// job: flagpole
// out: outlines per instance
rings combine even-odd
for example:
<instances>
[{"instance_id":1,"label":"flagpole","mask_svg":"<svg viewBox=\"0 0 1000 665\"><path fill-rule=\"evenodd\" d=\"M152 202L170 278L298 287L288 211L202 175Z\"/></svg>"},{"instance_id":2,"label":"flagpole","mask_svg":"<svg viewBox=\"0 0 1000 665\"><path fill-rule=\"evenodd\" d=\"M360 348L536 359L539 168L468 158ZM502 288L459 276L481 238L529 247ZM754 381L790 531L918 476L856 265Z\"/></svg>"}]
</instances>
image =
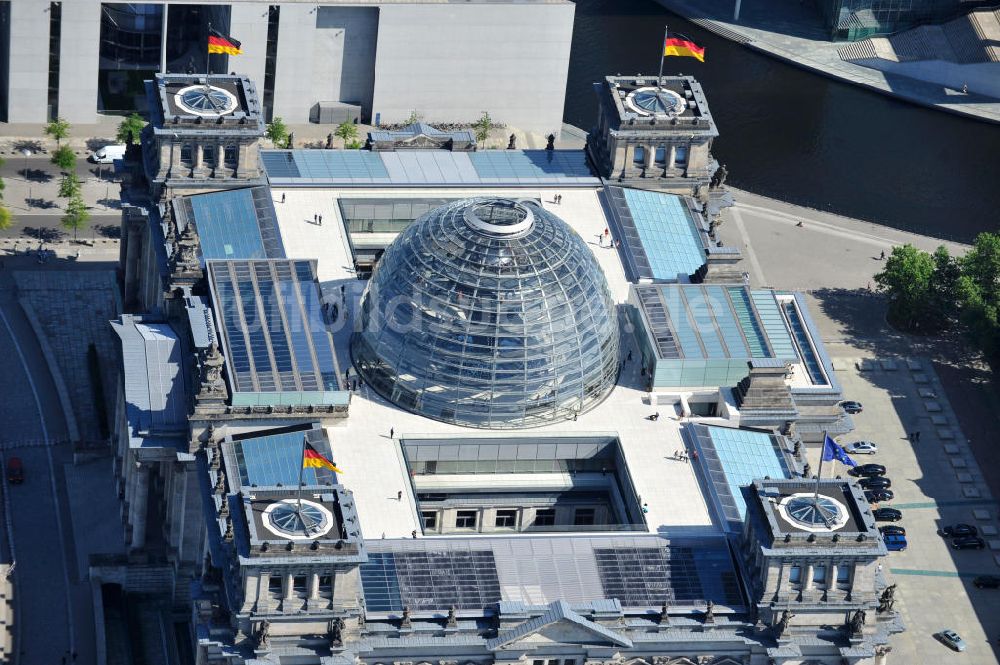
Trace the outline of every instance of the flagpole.
<instances>
[{"instance_id":1,"label":"flagpole","mask_svg":"<svg viewBox=\"0 0 1000 665\"><path fill-rule=\"evenodd\" d=\"M304 532L307 536L309 532L301 512L302 506L302 497L303 477L305 465L306 438L303 433L302 446L302 452L299 470L299 476L297 488L297 507L296 512L303 526Z\"/></svg>"},{"instance_id":2,"label":"flagpole","mask_svg":"<svg viewBox=\"0 0 1000 665\"><path fill-rule=\"evenodd\" d=\"M209 45L207 41L211 39L212 33L212 25L210 21L208 23L208 35L206 45L206 74L205 81L206 91L209 87L210 64L210 57L211 53L208 47Z\"/></svg>"},{"instance_id":3,"label":"flagpole","mask_svg":"<svg viewBox=\"0 0 1000 665\"><path fill-rule=\"evenodd\" d=\"M823 447L821 450L821 455L814 490L814 505L818 511L819 510L818 495L820 480L824 461L828 435L826 431L824 431Z\"/></svg>"},{"instance_id":4,"label":"flagpole","mask_svg":"<svg viewBox=\"0 0 1000 665\"><path fill-rule=\"evenodd\" d=\"M668 27L666 24L663 42L661 43L660 54L660 60L659 71L657 79L657 90L658 92L662 90L662 84L661 86L663 66L665 58L665 53L666 41L668 38L669 32Z\"/></svg>"}]
</instances>

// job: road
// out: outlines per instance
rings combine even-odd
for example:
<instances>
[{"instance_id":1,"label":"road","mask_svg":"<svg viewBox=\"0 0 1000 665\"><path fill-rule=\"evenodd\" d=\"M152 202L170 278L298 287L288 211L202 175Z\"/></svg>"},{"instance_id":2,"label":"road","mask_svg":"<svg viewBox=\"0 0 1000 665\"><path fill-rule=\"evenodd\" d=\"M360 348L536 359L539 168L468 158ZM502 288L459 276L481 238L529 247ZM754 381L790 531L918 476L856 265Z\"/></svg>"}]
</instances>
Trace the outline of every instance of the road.
<instances>
[{"instance_id":1,"label":"road","mask_svg":"<svg viewBox=\"0 0 1000 665\"><path fill-rule=\"evenodd\" d=\"M12 535L18 601L15 608L15 631L20 654L19 665L52 665L76 650L82 662L93 661L93 623L87 572L77 568L64 468L71 460L72 455L58 398L44 358L28 322L13 296L12 283L6 275L0 275L0 347L7 351L0 355L0 374L4 399L0 403L0 422L5 423L0 433L4 457L16 456L22 459L25 471L24 483L8 487L5 495L14 530L4 534L5 540Z\"/></svg>"}]
</instances>

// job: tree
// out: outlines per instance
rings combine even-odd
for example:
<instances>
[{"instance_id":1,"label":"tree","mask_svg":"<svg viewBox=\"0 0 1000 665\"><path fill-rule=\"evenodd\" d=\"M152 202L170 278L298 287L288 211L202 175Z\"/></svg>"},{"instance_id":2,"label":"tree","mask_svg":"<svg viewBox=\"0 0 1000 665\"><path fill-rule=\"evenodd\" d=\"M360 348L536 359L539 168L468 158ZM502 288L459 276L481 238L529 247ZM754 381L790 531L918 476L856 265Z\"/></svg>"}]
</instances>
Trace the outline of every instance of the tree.
<instances>
[{"instance_id":1,"label":"tree","mask_svg":"<svg viewBox=\"0 0 1000 665\"><path fill-rule=\"evenodd\" d=\"M142 117L137 113L133 113L128 116L119 124L116 136L116 140L127 145L133 144L139 137L146 124Z\"/></svg>"},{"instance_id":2,"label":"tree","mask_svg":"<svg viewBox=\"0 0 1000 665\"><path fill-rule=\"evenodd\" d=\"M55 139L59 147L61 140L69 137L70 125L65 119L57 118L45 125L43 133Z\"/></svg>"},{"instance_id":3,"label":"tree","mask_svg":"<svg viewBox=\"0 0 1000 665\"><path fill-rule=\"evenodd\" d=\"M931 320L937 328L942 328L954 320L958 308L957 297L957 286L961 273L960 263L952 256L944 245L938 247L932 255L934 269L931 279L928 312Z\"/></svg>"},{"instance_id":4,"label":"tree","mask_svg":"<svg viewBox=\"0 0 1000 665\"><path fill-rule=\"evenodd\" d=\"M930 254L922 251L911 245L895 246L886 261L883 271L874 276L880 290L889 297L889 318L894 324L911 331L925 329L925 319L930 306L931 284L935 266L934 261Z\"/></svg>"},{"instance_id":5,"label":"tree","mask_svg":"<svg viewBox=\"0 0 1000 665\"><path fill-rule=\"evenodd\" d=\"M416 110L412 110L410 114L404 122L404 126L408 126L419 123L421 121L422 117Z\"/></svg>"},{"instance_id":6,"label":"tree","mask_svg":"<svg viewBox=\"0 0 1000 665\"><path fill-rule=\"evenodd\" d=\"M335 131L335 135L343 140L345 148L349 148L349 143L354 144L358 135L357 126L351 122L346 121L338 125Z\"/></svg>"},{"instance_id":7,"label":"tree","mask_svg":"<svg viewBox=\"0 0 1000 665\"><path fill-rule=\"evenodd\" d=\"M289 136L287 127L281 117L274 117L271 123L268 124L266 130L266 137L276 146L285 145Z\"/></svg>"},{"instance_id":8,"label":"tree","mask_svg":"<svg viewBox=\"0 0 1000 665\"><path fill-rule=\"evenodd\" d=\"M65 213L61 220L64 227L73 231L74 235L74 242L77 241L78 230L85 226L90 217L90 214L81 196L78 194L70 199L66 207Z\"/></svg>"},{"instance_id":9,"label":"tree","mask_svg":"<svg viewBox=\"0 0 1000 665\"><path fill-rule=\"evenodd\" d=\"M975 240L972 248L959 262L961 273L956 286L956 298L960 307L960 320L967 334L982 351L990 364L996 368L1000 363L1000 233L981 233Z\"/></svg>"},{"instance_id":10,"label":"tree","mask_svg":"<svg viewBox=\"0 0 1000 665\"><path fill-rule=\"evenodd\" d=\"M78 176L74 173L68 173L60 180L58 196L64 198L71 199L81 194L81 188L82 184Z\"/></svg>"},{"instance_id":11,"label":"tree","mask_svg":"<svg viewBox=\"0 0 1000 665\"><path fill-rule=\"evenodd\" d=\"M487 111L484 111L481 117L473 126L477 142L482 143L485 148L485 142L489 137L491 131L495 126L492 121L491 117Z\"/></svg>"},{"instance_id":12,"label":"tree","mask_svg":"<svg viewBox=\"0 0 1000 665\"><path fill-rule=\"evenodd\" d=\"M9 209L2 205L0 205L0 231L8 230L12 224L13 216Z\"/></svg>"},{"instance_id":13,"label":"tree","mask_svg":"<svg viewBox=\"0 0 1000 665\"><path fill-rule=\"evenodd\" d=\"M76 156L69 146L61 146L52 153L51 162L59 167L65 172L69 172L76 168Z\"/></svg>"}]
</instances>

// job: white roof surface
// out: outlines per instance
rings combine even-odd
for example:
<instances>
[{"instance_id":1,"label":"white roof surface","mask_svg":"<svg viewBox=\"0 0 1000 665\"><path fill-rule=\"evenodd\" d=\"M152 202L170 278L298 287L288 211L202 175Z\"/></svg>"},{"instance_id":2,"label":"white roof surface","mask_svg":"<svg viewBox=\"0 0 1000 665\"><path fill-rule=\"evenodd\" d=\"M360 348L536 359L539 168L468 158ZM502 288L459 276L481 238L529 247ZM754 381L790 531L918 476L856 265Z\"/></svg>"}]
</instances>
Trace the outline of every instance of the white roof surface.
<instances>
[{"instance_id":1,"label":"white roof surface","mask_svg":"<svg viewBox=\"0 0 1000 665\"><path fill-rule=\"evenodd\" d=\"M663 407L659 421L646 419L659 409L646 403L637 361L627 365L618 384L603 403L574 421L564 421L536 429L503 431L473 429L435 421L403 410L385 401L365 385L353 395L348 419L327 428L335 461L343 472L337 478L354 493L364 538L399 538L422 532L398 440L400 436L422 435L502 438L538 434L581 433L612 434L619 438L639 500L649 505L646 519L650 532L660 532L672 527L702 527L712 525L709 510L691 464L671 459L675 451L685 448L679 426L669 407ZM336 200L338 193L332 189L300 189L273 190L281 236L288 258L317 258L320 281L326 294L338 293L341 283L347 287L348 298L360 298L365 283L357 281ZM618 255L609 241L597 244L608 225L596 189L528 189L460 190L345 190L348 197L426 197L492 195L540 198L544 207L562 218L586 240L604 270L615 301L625 302L629 286ZM344 368L350 366L348 344L353 321L341 319L333 327L338 359ZM323 225L313 224L313 214L323 214ZM562 204L553 203L557 193L562 196ZM403 491L403 501L396 500L398 491ZM630 349L623 345L623 360ZM392 427L396 438L388 437Z\"/></svg>"}]
</instances>

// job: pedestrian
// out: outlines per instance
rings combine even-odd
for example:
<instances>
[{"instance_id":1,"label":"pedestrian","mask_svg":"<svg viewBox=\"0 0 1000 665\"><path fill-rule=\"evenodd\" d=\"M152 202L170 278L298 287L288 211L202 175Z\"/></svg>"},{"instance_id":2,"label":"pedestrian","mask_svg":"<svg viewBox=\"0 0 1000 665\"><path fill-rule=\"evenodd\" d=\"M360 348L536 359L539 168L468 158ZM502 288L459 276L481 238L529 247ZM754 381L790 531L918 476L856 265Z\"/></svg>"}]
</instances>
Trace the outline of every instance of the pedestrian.
<instances>
[{"instance_id":1,"label":"pedestrian","mask_svg":"<svg viewBox=\"0 0 1000 665\"><path fill-rule=\"evenodd\" d=\"M642 511L645 515L646 514L649 512L648 504L644 502L642 505Z\"/></svg>"},{"instance_id":2,"label":"pedestrian","mask_svg":"<svg viewBox=\"0 0 1000 665\"><path fill-rule=\"evenodd\" d=\"M576 411L574 411L573 416L573 421L576 422L578 417L578 412Z\"/></svg>"},{"instance_id":3,"label":"pedestrian","mask_svg":"<svg viewBox=\"0 0 1000 665\"><path fill-rule=\"evenodd\" d=\"M914 440L915 442L919 442L921 433L919 430L914 432Z\"/></svg>"},{"instance_id":4,"label":"pedestrian","mask_svg":"<svg viewBox=\"0 0 1000 665\"><path fill-rule=\"evenodd\" d=\"M803 227L804 225L803 221L800 220L796 225L798 227Z\"/></svg>"},{"instance_id":5,"label":"pedestrian","mask_svg":"<svg viewBox=\"0 0 1000 665\"><path fill-rule=\"evenodd\" d=\"M283 191L281 199L281 203L284 204L286 200L286 195Z\"/></svg>"},{"instance_id":6,"label":"pedestrian","mask_svg":"<svg viewBox=\"0 0 1000 665\"><path fill-rule=\"evenodd\" d=\"M968 87L967 83L963 83L962 90L963 94L968 94Z\"/></svg>"},{"instance_id":7,"label":"pedestrian","mask_svg":"<svg viewBox=\"0 0 1000 665\"><path fill-rule=\"evenodd\" d=\"M417 534L416 530L412 530L411 532L411 536L414 540L415 539L417 538Z\"/></svg>"},{"instance_id":8,"label":"pedestrian","mask_svg":"<svg viewBox=\"0 0 1000 665\"><path fill-rule=\"evenodd\" d=\"M698 459L698 454L697 450L693 450L691 453L691 458L695 460L696 462Z\"/></svg>"},{"instance_id":9,"label":"pedestrian","mask_svg":"<svg viewBox=\"0 0 1000 665\"><path fill-rule=\"evenodd\" d=\"M631 362L632 358L632 351L631 348L628 352L627 357L627 361Z\"/></svg>"},{"instance_id":10,"label":"pedestrian","mask_svg":"<svg viewBox=\"0 0 1000 665\"><path fill-rule=\"evenodd\" d=\"M609 228L606 227L604 231L604 236L606 236L606 237L610 235Z\"/></svg>"},{"instance_id":11,"label":"pedestrian","mask_svg":"<svg viewBox=\"0 0 1000 665\"><path fill-rule=\"evenodd\" d=\"M403 494L401 490L397 492L397 501L401 501L402 500L402 496Z\"/></svg>"},{"instance_id":12,"label":"pedestrian","mask_svg":"<svg viewBox=\"0 0 1000 665\"><path fill-rule=\"evenodd\" d=\"M318 223L318 214L314 213L314 224L317 223Z\"/></svg>"},{"instance_id":13,"label":"pedestrian","mask_svg":"<svg viewBox=\"0 0 1000 665\"><path fill-rule=\"evenodd\" d=\"M659 412L655 412L654 415L654 421L658 421L658 420L660 416Z\"/></svg>"},{"instance_id":14,"label":"pedestrian","mask_svg":"<svg viewBox=\"0 0 1000 665\"><path fill-rule=\"evenodd\" d=\"M323 219L322 215L319 215L318 217L318 221L320 226L322 225L322 221Z\"/></svg>"},{"instance_id":15,"label":"pedestrian","mask_svg":"<svg viewBox=\"0 0 1000 665\"><path fill-rule=\"evenodd\" d=\"M390 428L390 438L393 439L394 437L394 428Z\"/></svg>"},{"instance_id":16,"label":"pedestrian","mask_svg":"<svg viewBox=\"0 0 1000 665\"><path fill-rule=\"evenodd\" d=\"M615 246L616 248L620 248L621 244L621 240L617 239L615 241Z\"/></svg>"},{"instance_id":17,"label":"pedestrian","mask_svg":"<svg viewBox=\"0 0 1000 665\"><path fill-rule=\"evenodd\" d=\"M869 281L867 286L867 290L871 293L872 289L873 286L871 281Z\"/></svg>"}]
</instances>

